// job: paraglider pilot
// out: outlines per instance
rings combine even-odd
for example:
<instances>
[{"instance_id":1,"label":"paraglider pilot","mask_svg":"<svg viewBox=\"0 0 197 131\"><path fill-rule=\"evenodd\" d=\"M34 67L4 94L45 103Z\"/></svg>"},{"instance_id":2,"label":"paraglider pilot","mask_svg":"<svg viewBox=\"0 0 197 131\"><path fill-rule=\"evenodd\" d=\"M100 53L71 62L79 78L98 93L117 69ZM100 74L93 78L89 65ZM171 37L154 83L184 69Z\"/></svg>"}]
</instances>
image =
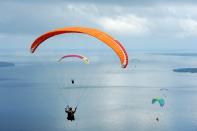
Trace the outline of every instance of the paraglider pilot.
<instances>
[{"instance_id":1,"label":"paraglider pilot","mask_svg":"<svg viewBox=\"0 0 197 131\"><path fill-rule=\"evenodd\" d=\"M71 80L72 84L74 84L74 79Z\"/></svg>"},{"instance_id":2,"label":"paraglider pilot","mask_svg":"<svg viewBox=\"0 0 197 131\"><path fill-rule=\"evenodd\" d=\"M156 121L159 122L159 118L157 116Z\"/></svg>"},{"instance_id":3,"label":"paraglider pilot","mask_svg":"<svg viewBox=\"0 0 197 131\"><path fill-rule=\"evenodd\" d=\"M74 115L77 109L77 108L76 106L74 110L72 110L72 107L70 107L67 105L66 109L65 107L65 111L67 114L67 120L74 121L72 120L76 120L75 119Z\"/></svg>"}]
</instances>

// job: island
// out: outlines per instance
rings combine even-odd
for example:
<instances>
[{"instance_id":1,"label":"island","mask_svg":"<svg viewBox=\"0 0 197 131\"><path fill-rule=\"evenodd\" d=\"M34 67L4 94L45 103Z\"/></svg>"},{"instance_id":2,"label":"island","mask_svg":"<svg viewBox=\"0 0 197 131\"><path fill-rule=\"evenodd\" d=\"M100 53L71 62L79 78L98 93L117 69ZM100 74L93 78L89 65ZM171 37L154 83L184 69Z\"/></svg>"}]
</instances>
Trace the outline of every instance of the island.
<instances>
[{"instance_id":1,"label":"island","mask_svg":"<svg viewBox=\"0 0 197 131\"><path fill-rule=\"evenodd\" d=\"M15 64L10 62L4 62L0 61L0 67L6 67L15 66Z\"/></svg>"},{"instance_id":2,"label":"island","mask_svg":"<svg viewBox=\"0 0 197 131\"><path fill-rule=\"evenodd\" d=\"M174 72L187 73L197 73L197 68L176 68L178 69L173 69Z\"/></svg>"}]
</instances>

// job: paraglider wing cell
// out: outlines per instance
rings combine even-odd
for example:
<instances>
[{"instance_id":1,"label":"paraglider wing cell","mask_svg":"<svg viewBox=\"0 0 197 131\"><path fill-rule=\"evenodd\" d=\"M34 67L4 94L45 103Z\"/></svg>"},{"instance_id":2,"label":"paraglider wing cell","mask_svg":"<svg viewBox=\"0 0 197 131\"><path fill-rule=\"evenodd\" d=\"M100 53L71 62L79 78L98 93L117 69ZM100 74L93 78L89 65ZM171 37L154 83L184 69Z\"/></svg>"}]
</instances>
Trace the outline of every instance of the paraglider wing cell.
<instances>
[{"instance_id":1,"label":"paraglider wing cell","mask_svg":"<svg viewBox=\"0 0 197 131\"><path fill-rule=\"evenodd\" d=\"M164 99L161 98L159 101L160 106L163 107L165 103Z\"/></svg>"}]
</instances>

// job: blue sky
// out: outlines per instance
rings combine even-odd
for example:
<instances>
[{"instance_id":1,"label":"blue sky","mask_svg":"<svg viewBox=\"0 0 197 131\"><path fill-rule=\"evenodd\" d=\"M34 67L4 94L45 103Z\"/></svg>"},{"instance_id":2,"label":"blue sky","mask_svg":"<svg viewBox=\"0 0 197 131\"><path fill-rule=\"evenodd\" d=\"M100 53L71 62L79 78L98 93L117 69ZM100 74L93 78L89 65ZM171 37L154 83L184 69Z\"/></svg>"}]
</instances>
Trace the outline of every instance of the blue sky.
<instances>
[{"instance_id":1,"label":"blue sky","mask_svg":"<svg viewBox=\"0 0 197 131\"><path fill-rule=\"evenodd\" d=\"M127 49L140 50L178 50L195 51L197 48L196 44L197 36L197 2L193 0L137 0L122 0L121 2L118 0L73 0L69 1L65 0L34 0L30 1L20 0L7 0L0 2L0 43L1 49L10 49L19 50L17 49L29 50L31 44L36 37L47 31L57 28L67 26L88 26L100 29L108 33L119 40ZM47 43L58 43L57 46L49 46L46 48L60 48L64 47L70 49L84 48L79 45L87 43L89 49L106 48L97 44L88 44L91 43L100 43L96 40L85 36L76 35L78 36L68 35L70 36L64 36L53 38ZM69 43L79 43L74 45Z\"/></svg>"}]
</instances>

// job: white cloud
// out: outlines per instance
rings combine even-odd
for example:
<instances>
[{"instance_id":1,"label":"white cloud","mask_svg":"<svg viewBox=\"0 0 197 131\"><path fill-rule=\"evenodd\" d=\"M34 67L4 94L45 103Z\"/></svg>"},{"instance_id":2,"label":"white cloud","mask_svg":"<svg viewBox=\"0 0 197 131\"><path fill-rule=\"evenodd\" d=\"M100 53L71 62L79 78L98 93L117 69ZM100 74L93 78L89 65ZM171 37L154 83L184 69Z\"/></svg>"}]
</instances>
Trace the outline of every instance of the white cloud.
<instances>
[{"instance_id":1,"label":"white cloud","mask_svg":"<svg viewBox=\"0 0 197 131\"><path fill-rule=\"evenodd\" d=\"M182 37L197 36L197 20L191 19L183 19L179 21L179 25L182 30L182 32L178 35L181 37Z\"/></svg>"},{"instance_id":2,"label":"white cloud","mask_svg":"<svg viewBox=\"0 0 197 131\"><path fill-rule=\"evenodd\" d=\"M196 34L194 27L193 28L195 22L188 22L188 18L193 20L197 19L197 4L190 5L176 4L164 4L146 5L130 6L132 5L125 6L117 4L106 4L90 2L57 2L44 4L39 2L36 4L9 2L5 2L0 5L0 15L3 17L0 21L0 26L1 30L0 33L15 34L39 34L45 31L53 29L58 27L71 26L88 26L96 28L101 28L102 30L109 31L110 34L115 33L122 36L150 36L166 38L167 37L175 37L176 35L189 36ZM193 25L192 27L188 26L189 25ZM187 27L183 27L184 24ZM184 21L185 18L187 22Z\"/></svg>"},{"instance_id":3,"label":"white cloud","mask_svg":"<svg viewBox=\"0 0 197 131\"><path fill-rule=\"evenodd\" d=\"M126 35L130 35L137 36L146 35L150 33L149 24L148 20L144 18L138 17L134 15L127 15L125 16L118 16L113 18L109 17L102 17L97 20L98 24L103 28L111 32Z\"/></svg>"},{"instance_id":4,"label":"white cloud","mask_svg":"<svg viewBox=\"0 0 197 131\"><path fill-rule=\"evenodd\" d=\"M73 11L73 13L78 13L79 14L86 15L90 13L95 13L99 12L97 7L93 4L67 4L67 6L66 6L68 10Z\"/></svg>"}]
</instances>

